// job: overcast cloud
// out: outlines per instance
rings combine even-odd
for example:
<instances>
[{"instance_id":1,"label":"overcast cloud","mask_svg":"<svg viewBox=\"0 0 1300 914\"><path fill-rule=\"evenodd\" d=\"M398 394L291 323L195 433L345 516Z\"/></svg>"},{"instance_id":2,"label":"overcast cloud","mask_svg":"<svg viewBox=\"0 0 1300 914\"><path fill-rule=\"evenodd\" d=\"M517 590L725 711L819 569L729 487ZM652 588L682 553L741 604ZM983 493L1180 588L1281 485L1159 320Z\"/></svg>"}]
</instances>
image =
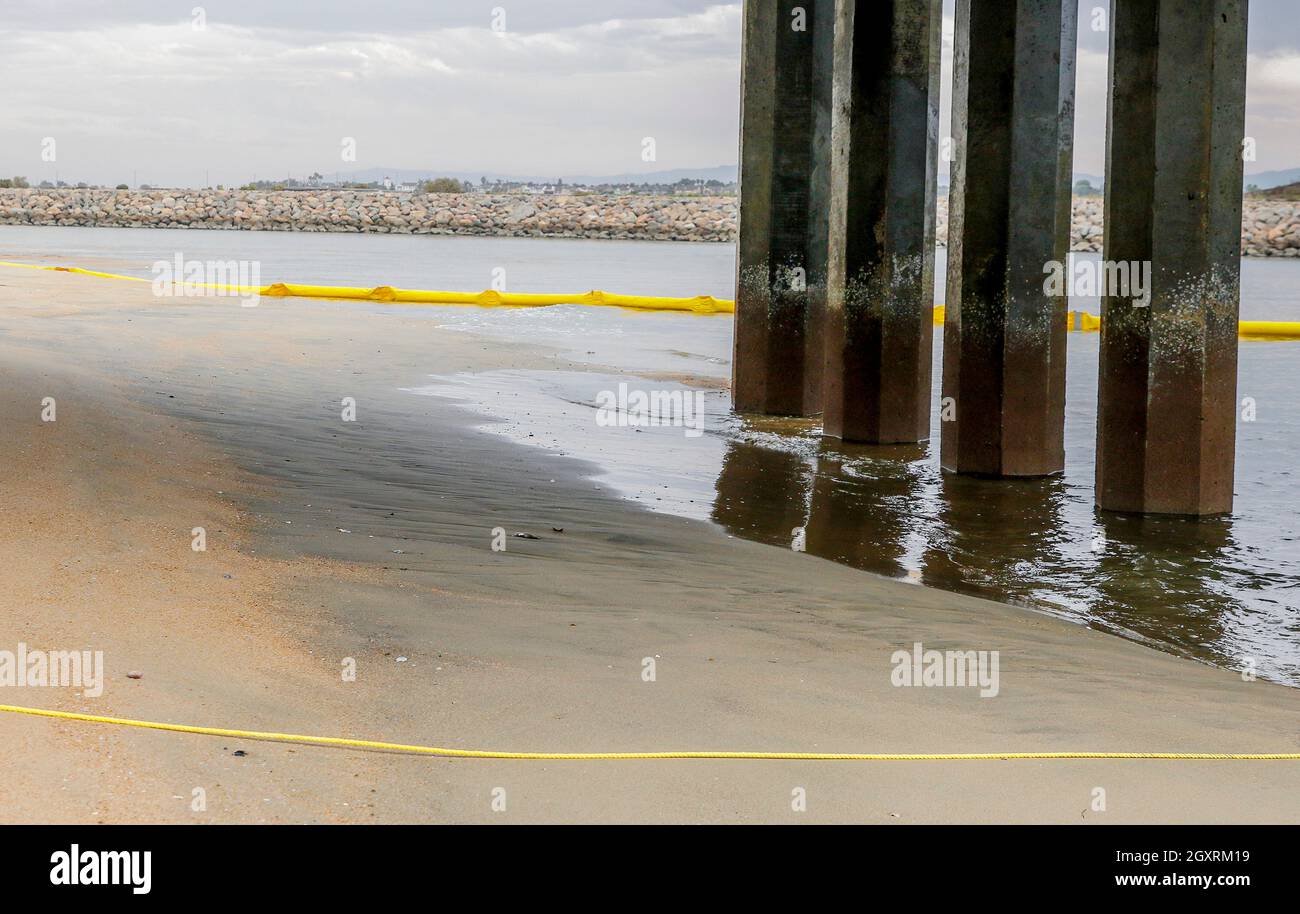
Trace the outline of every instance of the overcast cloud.
<instances>
[{"instance_id":1,"label":"overcast cloud","mask_svg":"<svg viewBox=\"0 0 1300 914\"><path fill-rule=\"evenodd\" d=\"M524 174L605 174L726 165L737 162L741 4L688 0L306 0L211 0L201 4L206 27L194 29L194 0L1 0L0 77L7 103L0 124L0 175L23 174L27 178L193 185L377 167ZM1253 0L1248 131L1258 142L1258 160L1247 171L1300 167L1300 4L1290 0ZM1081 12L1076 170L1100 174L1104 167L1106 36L1090 28L1091 3L1084 1ZM950 88L951 20L945 39L944 93ZM344 162L340 155L343 137L356 138L356 162ZM58 143L55 163L41 161L42 141L50 136ZM642 162L642 138L655 137L657 161ZM505 33L492 31L495 7L505 9Z\"/></svg>"}]
</instances>

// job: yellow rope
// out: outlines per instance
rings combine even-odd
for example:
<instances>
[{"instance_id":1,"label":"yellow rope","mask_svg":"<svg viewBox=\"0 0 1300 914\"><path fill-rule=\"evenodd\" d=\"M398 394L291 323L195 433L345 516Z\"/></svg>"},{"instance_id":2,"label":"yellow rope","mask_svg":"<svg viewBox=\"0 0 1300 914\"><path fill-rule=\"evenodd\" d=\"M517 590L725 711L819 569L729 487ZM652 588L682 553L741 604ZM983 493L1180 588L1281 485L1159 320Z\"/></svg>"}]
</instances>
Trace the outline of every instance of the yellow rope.
<instances>
[{"instance_id":1,"label":"yellow rope","mask_svg":"<svg viewBox=\"0 0 1300 914\"><path fill-rule=\"evenodd\" d=\"M232 738L392 751L452 758L519 760L702 760L879 761L940 761L1101 759L1118 760L1300 760L1300 753L1131 753L1097 752L961 753L826 753L699 751L572 753L510 752L453 749L344 738L313 736L172 724L7 705L0 705L0 711L51 718Z\"/></svg>"}]
</instances>

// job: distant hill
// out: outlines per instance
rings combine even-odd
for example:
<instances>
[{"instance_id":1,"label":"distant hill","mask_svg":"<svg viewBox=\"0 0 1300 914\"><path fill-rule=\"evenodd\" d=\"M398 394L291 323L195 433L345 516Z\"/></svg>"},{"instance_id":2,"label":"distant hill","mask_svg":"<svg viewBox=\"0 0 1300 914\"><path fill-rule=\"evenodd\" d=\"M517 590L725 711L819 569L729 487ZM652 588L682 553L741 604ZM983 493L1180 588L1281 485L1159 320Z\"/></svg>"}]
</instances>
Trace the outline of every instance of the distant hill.
<instances>
[{"instance_id":1,"label":"distant hill","mask_svg":"<svg viewBox=\"0 0 1300 914\"><path fill-rule=\"evenodd\" d=\"M345 180L361 183L378 182L387 177L398 183L446 177L477 184L483 176L492 181L551 183L561 176L566 183L591 185L602 184L672 184L684 179L695 180L716 180L728 183L738 181L738 169L735 165L603 175L508 174L490 171L481 172L450 171L435 169L371 168L340 174ZM1300 182L1300 167L1245 175L1243 187L1253 186L1263 191ZM1072 181L1088 180L1096 189L1104 188L1104 176L1076 171ZM949 175L941 174L938 179L940 191L946 193L949 186ZM326 176L333 177L335 173L330 171Z\"/></svg>"},{"instance_id":2,"label":"distant hill","mask_svg":"<svg viewBox=\"0 0 1300 914\"><path fill-rule=\"evenodd\" d=\"M1300 182L1300 167L1286 170L1264 172L1245 176L1244 187L1249 187L1253 185L1261 190L1267 190Z\"/></svg>"},{"instance_id":3,"label":"distant hill","mask_svg":"<svg viewBox=\"0 0 1300 914\"><path fill-rule=\"evenodd\" d=\"M1245 175L1243 189L1254 187L1261 191L1264 191L1295 184L1300 181L1300 168L1270 171ZM1073 179L1076 184L1081 180L1087 180L1095 188L1100 189L1104 188L1104 176L1076 172ZM946 193L948 188L948 175L941 175L939 179L941 193Z\"/></svg>"},{"instance_id":4,"label":"distant hill","mask_svg":"<svg viewBox=\"0 0 1300 914\"><path fill-rule=\"evenodd\" d=\"M1300 180L1298 182L1262 190L1252 196L1268 199L1272 199L1290 201L1300 201Z\"/></svg>"},{"instance_id":5,"label":"distant hill","mask_svg":"<svg viewBox=\"0 0 1300 914\"><path fill-rule=\"evenodd\" d=\"M1082 180L1086 180L1096 189L1101 190L1104 185L1104 179L1100 176L1076 171L1073 175L1073 182L1072 186ZM950 190L950 175L941 173L938 177L938 185L940 194L944 195Z\"/></svg>"},{"instance_id":6,"label":"distant hill","mask_svg":"<svg viewBox=\"0 0 1300 914\"><path fill-rule=\"evenodd\" d=\"M693 180L717 180L725 183L737 181L738 170L737 166L718 166L707 168L693 168L610 175L505 174L494 172L470 172L429 169L371 168L340 174L346 180L359 183L381 182L386 176L399 183L446 177L477 184L484 177L491 181L538 183L554 183L558 177L570 184L672 184L684 179ZM326 172L326 178L334 175Z\"/></svg>"}]
</instances>

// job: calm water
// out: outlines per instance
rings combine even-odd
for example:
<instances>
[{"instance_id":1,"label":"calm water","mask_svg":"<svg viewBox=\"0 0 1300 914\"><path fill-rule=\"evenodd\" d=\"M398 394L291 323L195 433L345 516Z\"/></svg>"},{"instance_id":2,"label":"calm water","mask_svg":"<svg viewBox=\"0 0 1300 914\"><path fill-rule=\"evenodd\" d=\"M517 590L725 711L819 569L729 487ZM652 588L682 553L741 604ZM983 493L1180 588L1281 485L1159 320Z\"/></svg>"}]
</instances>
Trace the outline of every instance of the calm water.
<instances>
[{"instance_id":1,"label":"calm water","mask_svg":"<svg viewBox=\"0 0 1300 914\"><path fill-rule=\"evenodd\" d=\"M570 359L607 368L444 377L431 364L429 384L416 392L458 398L476 412L504 420L489 427L495 433L598 463L605 484L651 508L712 520L732 534L790 547L795 529L809 552L890 577L1021 603L1208 662L1235 668L1252 658L1264 677L1300 686L1300 396L1300 343L1242 343L1239 394L1256 398L1259 419L1239 427L1236 514L1204 521L1110 516L1093 510L1092 490L1098 336L1070 334L1065 476L1045 481L987 481L940 474L933 446L874 448L823 443L814 422L744 422L731 415L719 381L730 374L731 318L566 307L530 310L431 308L424 312L437 327L552 344ZM189 259L260 259L263 280L475 290L491 286L494 268L505 268L508 289L520 291L610 290L625 293L733 296L734 249L730 246L554 240L0 227L0 259L72 263L149 277L152 262L181 252ZM596 395L623 381L642 388L668 386L689 376L707 389L708 434L687 439L679 429L598 428L592 418ZM1243 262L1243 318L1300 320L1300 261L1248 260ZM942 335L935 334L936 399ZM1098 313L1096 299L1071 304Z\"/></svg>"}]
</instances>

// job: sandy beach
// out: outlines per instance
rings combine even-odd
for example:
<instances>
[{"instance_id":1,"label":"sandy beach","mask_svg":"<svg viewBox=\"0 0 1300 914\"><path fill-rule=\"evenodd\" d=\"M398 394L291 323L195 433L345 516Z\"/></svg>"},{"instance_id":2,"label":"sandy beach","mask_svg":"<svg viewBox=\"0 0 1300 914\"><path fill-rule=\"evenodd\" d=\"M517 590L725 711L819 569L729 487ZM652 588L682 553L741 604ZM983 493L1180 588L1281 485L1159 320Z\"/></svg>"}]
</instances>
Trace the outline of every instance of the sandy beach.
<instances>
[{"instance_id":1,"label":"sandy beach","mask_svg":"<svg viewBox=\"0 0 1300 914\"><path fill-rule=\"evenodd\" d=\"M454 401L409 393L435 374L591 369L544 347L440 330L429 310L301 300L156 299L146 285L0 267L0 458L4 464L0 646L103 650L106 687L97 699L56 687L0 689L0 703L201 725L512 751L762 750L824 752L1300 752L1300 691L1219 670L1014 606L910 586L793 551L732 538L712 524L653 513L610 494L592 465L486 435ZM166 733L0 714L0 733L10 746L0 817L4 822L553 822L1300 822L1300 763L1289 761L572 762L448 760ZM890 657L919 641L928 648L1000 651L1002 680L996 699L965 688L895 688ZM341 421L343 398L356 400L357 422ZM491 549L494 528L510 533L505 553ZM207 551L191 549L193 528L206 529ZM57 402L57 421L41 421L45 397ZM806 790L807 812L791 810L795 789ZM644 659L655 658L655 681L642 681ZM1092 808L1100 786L1108 808ZM355 682L340 674L355 659Z\"/></svg>"}]
</instances>

